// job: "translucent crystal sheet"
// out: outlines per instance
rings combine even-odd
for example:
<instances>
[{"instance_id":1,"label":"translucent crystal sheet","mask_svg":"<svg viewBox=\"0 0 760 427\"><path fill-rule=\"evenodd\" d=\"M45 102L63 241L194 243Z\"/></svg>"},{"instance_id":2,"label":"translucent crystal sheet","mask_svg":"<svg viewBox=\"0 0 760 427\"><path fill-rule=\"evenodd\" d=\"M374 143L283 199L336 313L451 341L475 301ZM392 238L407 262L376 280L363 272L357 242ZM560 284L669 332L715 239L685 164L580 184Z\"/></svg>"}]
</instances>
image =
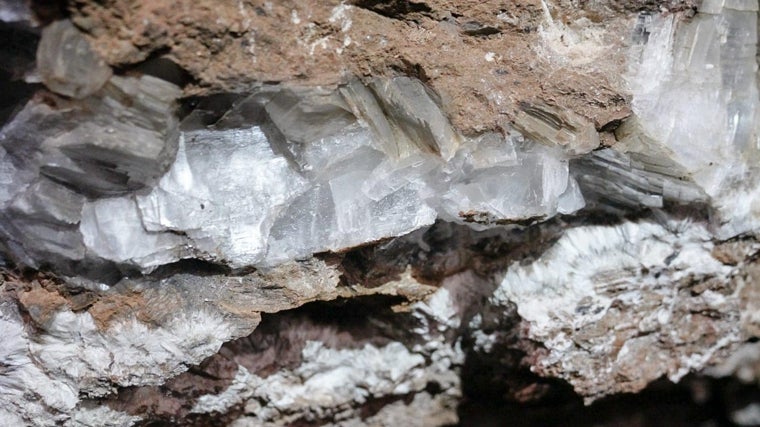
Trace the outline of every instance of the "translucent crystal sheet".
<instances>
[{"instance_id":1,"label":"translucent crystal sheet","mask_svg":"<svg viewBox=\"0 0 760 427\"><path fill-rule=\"evenodd\" d=\"M559 211L570 213L583 207L583 198L568 173L568 164L561 151L524 141L518 134L505 138L494 134L463 144L450 161L414 146L404 158L393 157L375 148L383 146L375 140L376 134L360 122L351 123L333 134L310 141L288 142L282 155L272 150L276 143L259 127L193 130L182 133L175 163L152 191L135 196L86 203L81 227L88 249L109 260L134 263L145 270L189 255L235 266L268 266L326 251L336 251L407 233L433 223L439 217L467 223L479 228L499 223L551 217Z\"/></svg>"}]
</instances>

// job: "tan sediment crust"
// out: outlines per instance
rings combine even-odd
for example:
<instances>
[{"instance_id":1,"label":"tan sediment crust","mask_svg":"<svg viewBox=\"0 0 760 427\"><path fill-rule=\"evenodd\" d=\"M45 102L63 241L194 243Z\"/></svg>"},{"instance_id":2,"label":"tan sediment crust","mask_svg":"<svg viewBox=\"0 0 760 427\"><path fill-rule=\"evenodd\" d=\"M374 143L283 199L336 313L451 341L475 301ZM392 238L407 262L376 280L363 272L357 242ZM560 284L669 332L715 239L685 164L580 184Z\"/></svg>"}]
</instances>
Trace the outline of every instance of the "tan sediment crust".
<instances>
[{"instance_id":1,"label":"tan sediment crust","mask_svg":"<svg viewBox=\"0 0 760 427\"><path fill-rule=\"evenodd\" d=\"M630 41L638 13L643 10L659 13L693 13L693 0L647 1L583 1L557 0L473 1L429 0L421 2L356 0L347 2L332 0L310 1L268 1L164 0L146 1L112 0L103 2L77 0L70 7L74 23L90 35L95 47L111 65L127 68L151 57L166 56L188 71L193 80L184 93L198 95L225 91L244 92L265 81L307 86L335 86L355 75L365 78L400 74L418 77L441 95L447 113L455 126L466 135L506 128L515 118L522 103L543 103L568 109L591 120L598 129L629 115L628 98L622 80Z\"/></svg>"}]
</instances>

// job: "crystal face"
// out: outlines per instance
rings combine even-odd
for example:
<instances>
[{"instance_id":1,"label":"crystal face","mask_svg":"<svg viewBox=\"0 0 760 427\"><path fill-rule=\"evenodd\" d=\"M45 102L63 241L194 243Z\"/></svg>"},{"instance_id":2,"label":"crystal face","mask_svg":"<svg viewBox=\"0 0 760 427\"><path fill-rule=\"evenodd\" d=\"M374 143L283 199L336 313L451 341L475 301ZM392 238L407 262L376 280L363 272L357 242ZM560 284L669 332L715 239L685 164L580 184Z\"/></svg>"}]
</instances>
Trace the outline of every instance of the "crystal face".
<instances>
[{"instance_id":1,"label":"crystal face","mask_svg":"<svg viewBox=\"0 0 760 427\"><path fill-rule=\"evenodd\" d=\"M173 161L177 147L177 121L172 104L180 92L178 87L147 75L139 78L114 76L97 93L82 100L69 99L47 92L36 94L0 131L0 144L3 156L0 160L0 177L6 181L0 194L1 213L0 232L12 257L25 265L36 266L41 262L52 264L64 270L73 262L93 262L105 258L121 262L121 257L109 252L102 254L87 252L84 235L91 237L99 228L90 224L80 229L81 216L89 212L86 203L98 203L99 199L127 194L154 185ZM130 217L131 211L111 210L109 222L117 222L120 216ZM123 243L113 242L107 245L117 247Z\"/></svg>"},{"instance_id":2,"label":"crystal face","mask_svg":"<svg viewBox=\"0 0 760 427\"><path fill-rule=\"evenodd\" d=\"M573 162L573 172L587 197L595 205L614 209L647 206L659 209L669 203L704 203L714 207L717 236L727 238L756 229L758 225L758 165L760 144L759 133L757 44L758 2L751 0L707 0L702 3L696 16L688 20L666 15L641 15L636 32L643 37L635 37L626 78L632 94L633 115L615 131L617 142L612 146Z\"/></svg>"},{"instance_id":3,"label":"crystal face","mask_svg":"<svg viewBox=\"0 0 760 427\"><path fill-rule=\"evenodd\" d=\"M218 256L239 266L257 264L266 253L266 239L275 217L291 200L303 192L307 182L288 166L286 159L273 153L265 136L259 128L213 132L197 131L183 135L177 159L172 167L150 194L136 197L144 228L150 232L157 233L171 231L184 233L193 243L194 249Z\"/></svg>"}]
</instances>

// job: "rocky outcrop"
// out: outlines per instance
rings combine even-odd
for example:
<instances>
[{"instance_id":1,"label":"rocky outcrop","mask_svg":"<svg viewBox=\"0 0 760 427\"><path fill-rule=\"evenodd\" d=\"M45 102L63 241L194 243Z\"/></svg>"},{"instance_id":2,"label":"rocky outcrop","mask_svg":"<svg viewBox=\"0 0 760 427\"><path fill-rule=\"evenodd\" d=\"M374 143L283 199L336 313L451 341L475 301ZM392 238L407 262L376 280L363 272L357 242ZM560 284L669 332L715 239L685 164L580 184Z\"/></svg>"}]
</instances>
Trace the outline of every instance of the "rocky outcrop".
<instances>
[{"instance_id":1,"label":"rocky outcrop","mask_svg":"<svg viewBox=\"0 0 760 427\"><path fill-rule=\"evenodd\" d=\"M756 342L760 328L758 149L758 6L755 0L649 1L379 2L170 2L74 0L59 5L0 1L0 30L36 44L36 56L3 41L9 105L0 109L0 240L3 264L0 294L0 425L443 425L476 423L521 410L527 425L552 424L579 414L614 424L604 408L662 394L685 395L673 424L728 420L739 425L758 424ZM635 399L609 397L641 392Z\"/></svg>"}]
</instances>

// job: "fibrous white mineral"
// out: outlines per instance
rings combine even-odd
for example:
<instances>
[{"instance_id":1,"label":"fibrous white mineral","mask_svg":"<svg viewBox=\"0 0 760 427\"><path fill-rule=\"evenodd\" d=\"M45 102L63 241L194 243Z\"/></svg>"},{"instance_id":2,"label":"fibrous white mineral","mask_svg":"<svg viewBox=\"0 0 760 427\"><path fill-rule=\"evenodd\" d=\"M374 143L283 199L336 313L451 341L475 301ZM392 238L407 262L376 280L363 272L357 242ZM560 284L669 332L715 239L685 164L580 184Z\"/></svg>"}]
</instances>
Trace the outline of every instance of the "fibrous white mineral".
<instances>
[{"instance_id":1,"label":"fibrous white mineral","mask_svg":"<svg viewBox=\"0 0 760 427\"><path fill-rule=\"evenodd\" d=\"M584 395L590 389L602 395L606 387L624 389L627 383L648 382L664 375L676 382L689 372L706 367L715 353L741 340L736 313L739 302L736 294L725 295L709 290L699 293L689 293L687 283L698 283L708 279L729 282L735 273L734 267L723 264L712 255L711 234L702 226L688 222L640 223L630 222L615 226L591 226L571 229L549 250L531 265L512 264L490 302L507 310L510 303L516 304L518 313L530 326L529 337L543 343L549 354L536 366L565 377ZM701 330L689 331L692 306L725 314L710 327L722 328L719 336Z\"/></svg>"},{"instance_id":2,"label":"fibrous white mineral","mask_svg":"<svg viewBox=\"0 0 760 427\"><path fill-rule=\"evenodd\" d=\"M66 422L63 426L70 427L128 427L136 424L143 419L139 416L132 415L114 410L105 405L84 404L79 406L76 411L72 414L71 419Z\"/></svg>"},{"instance_id":3,"label":"fibrous white mineral","mask_svg":"<svg viewBox=\"0 0 760 427\"><path fill-rule=\"evenodd\" d=\"M738 425L745 426L754 426L760 424L760 404L756 403L751 403L735 411L731 415L731 420Z\"/></svg>"},{"instance_id":4,"label":"fibrous white mineral","mask_svg":"<svg viewBox=\"0 0 760 427\"><path fill-rule=\"evenodd\" d=\"M418 346L411 350L401 343L393 341L382 346L367 344L357 348L332 348L319 341L307 341L301 352L301 361L299 365L262 377L241 366L229 387L220 393L201 396L191 411L196 413L223 412L235 405L246 402L246 408L256 416L241 420L236 425L265 425L283 418L307 416L320 418L333 417L337 422L354 413L353 407L360 407L378 396L401 396L422 391L429 382L440 384L444 390L443 397L459 398L459 378L453 368L464 362L464 354L458 346L452 346L445 342L442 334L426 332L426 346ZM448 292L441 296L447 298Z\"/></svg>"},{"instance_id":5,"label":"fibrous white mineral","mask_svg":"<svg viewBox=\"0 0 760 427\"><path fill-rule=\"evenodd\" d=\"M133 385L160 384L167 378L185 371L187 365L198 363L218 350L222 343L231 338L234 328L217 314L200 311L178 314L161 326L147 325L135 319L130 319L110 326L108 331L98 329L91 315L62 311L52 318L48 330L34 342L27 344L29 353L48 374L65 381L69 387L79 392L94 395L102 395L111 392L114 384L124 386Z\"/></svg>"},{"instance_id":6,"label":"fibrous white mineral","mask_svg":"<svg viewBox=\"0 0 760 427\"><path fill-rule=\"evenodd\" d=\"M0 422L4 425L54 425L67 417L63 415L57 417L51 416L49 411L59 411L63 413L73 410L78 401L77 390L63 379L52 378L34 362L29 352L29 339L20 316L15 307L8 303L0 303L0 332L4 338L4 342L0 349L0 358L3 364L3 375L0 375ZM34 390L36 399L31 400L24 399L24 394Z\"/></svg>"}]
</instances>

